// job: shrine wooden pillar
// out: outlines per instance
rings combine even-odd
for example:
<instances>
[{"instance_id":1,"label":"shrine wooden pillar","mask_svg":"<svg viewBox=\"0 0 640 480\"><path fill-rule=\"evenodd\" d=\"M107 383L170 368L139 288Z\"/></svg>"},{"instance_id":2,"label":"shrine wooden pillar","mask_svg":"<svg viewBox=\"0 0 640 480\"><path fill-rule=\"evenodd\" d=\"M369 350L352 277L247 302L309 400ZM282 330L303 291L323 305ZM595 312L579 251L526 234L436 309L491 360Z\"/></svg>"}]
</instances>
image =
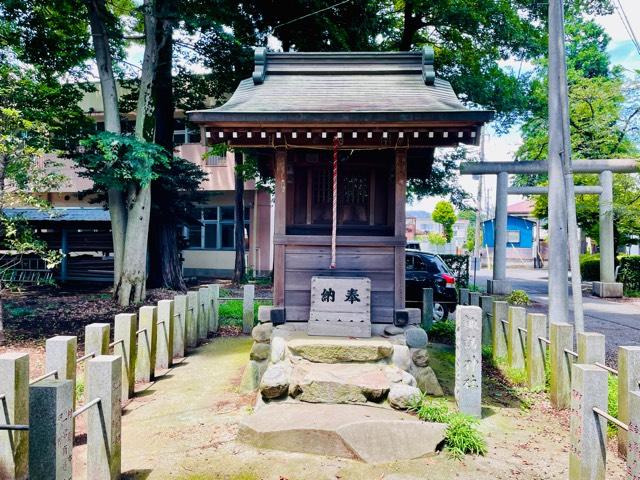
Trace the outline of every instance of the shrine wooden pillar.
<instances>
[{"instance_id":1,"label":"shrine wooden pillar","mask_svg":"<svg viewBox=\"0 0 640 480\"><path fill-rule=\"evenodd\" d=\"M286 233L286 203L287 193L286 189L287 181L286 165L287 153L286 149L281 149L275 151L275 201L274 224L274 237L278 237L282 238ZM282 241L274 242L274 306L279 307L284 307L285 277L285 246Z\"/></svg>"},{"instance_id":2,"label":"shrine wooden pillar","mask_svg":"<svg viewBox=\"0 0 640 480\"><path fill-rule=\"evenodd\" d=\"M398 239L406 240L406 222L405 215L407 172L407 153L406 149L397 149L395 153L395 195L394 236ZM395 293L394 298L395 310L401 309L405 308L405 241L400 245L395 245Z\"/></svg>"}]
</instances>

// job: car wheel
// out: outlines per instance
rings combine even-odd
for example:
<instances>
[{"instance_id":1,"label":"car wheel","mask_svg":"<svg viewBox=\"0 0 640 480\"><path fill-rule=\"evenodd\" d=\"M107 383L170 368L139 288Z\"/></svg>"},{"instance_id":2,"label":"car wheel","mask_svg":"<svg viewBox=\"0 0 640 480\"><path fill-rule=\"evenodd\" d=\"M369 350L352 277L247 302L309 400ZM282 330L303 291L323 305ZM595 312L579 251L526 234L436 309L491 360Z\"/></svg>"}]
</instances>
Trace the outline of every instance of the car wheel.
<instances>
[{"instance_id":1,"label":"car wheel","mask_svg":"<svg viewBox=\"0 0 640 480\"><path fill-rule=\"evenodd\" d=\"M439 303L434 303L433 308L433 320L436 321L442 321L447 319L448 317L448 310L443 304Z\"/></svg>"}]
</instances>

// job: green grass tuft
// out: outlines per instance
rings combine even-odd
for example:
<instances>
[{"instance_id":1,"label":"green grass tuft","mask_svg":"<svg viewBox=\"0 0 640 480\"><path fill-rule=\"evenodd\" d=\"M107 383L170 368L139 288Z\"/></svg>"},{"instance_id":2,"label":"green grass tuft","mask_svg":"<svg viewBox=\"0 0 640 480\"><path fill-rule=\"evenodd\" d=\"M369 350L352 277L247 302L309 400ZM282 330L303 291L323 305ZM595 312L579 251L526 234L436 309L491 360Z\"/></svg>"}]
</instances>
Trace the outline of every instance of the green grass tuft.
<instances>
[{"instance_id":1,"label":"green grass tuft","mask_svg":"<svg viewBox=\"0 0 640 480\"><path fill-rule=\"evenodd\" d=\"M448 319L446 320L440 321L433 323L433 324L427 333L428 333L430 341L433 341L437 343L442 343L451 345L455 345L455 321Z\"/></svg>"},{"instance_id":2,"label":"green grass tuft","mask_svg":"<svg viewBox=\"0 0 640 480\"><path fill-rule=\"evenodd\" d=\"M614 375L608 375L608 413L617 419L618 416L618 377ZM608 425L607 432L609 438L616 436L617 432L617 427L612 423L608 421Z\"/></svg>"},{"instance_id":3,"label":"green grass tuft","mask_svg":"<svg viewBox=\"0 0 640 480\"><path fill-rule=\"evenodd\" d=\"M485 455L487 451L487 446L484 438L477 428L479 421L476 419L458 412L452 412L444 401L440 400L430 400L424 395L419 397L415 397L410 405L409 410L415 413L421 420L430 422L447 423L447 428L445 434L445 449L453 458L462 459L466 454Z\"/></svg>"}]
</instances>

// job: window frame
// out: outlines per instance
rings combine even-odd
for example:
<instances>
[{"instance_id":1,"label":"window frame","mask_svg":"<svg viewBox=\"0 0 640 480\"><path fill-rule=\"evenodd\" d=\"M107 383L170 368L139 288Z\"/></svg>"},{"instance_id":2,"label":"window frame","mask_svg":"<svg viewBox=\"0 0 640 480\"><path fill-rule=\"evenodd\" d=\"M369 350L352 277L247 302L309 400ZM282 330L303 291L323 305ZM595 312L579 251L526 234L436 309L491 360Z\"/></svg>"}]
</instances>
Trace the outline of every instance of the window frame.
<instances>
[{"instance_id":1,"label":"window frame","mask_svg":"<svg viewBox=\"0 0 640 480\"><path fill-rule=\"evenodd\" d=\"M217 206L201 206L195 207L198 215L194 215L200 222L200 245L197 246L189 244L185 250L204 251L235 251L235 207L228 205L221 205ZM233 245L230 247L222 247L222 229L223 225L229 226L233 226ZM205 247L206 233L206 225L216 225L216 239L214 248ZM243 223L249 239L250 239L250 225L251 209L245 206L245 217ZM234 209L234 218L222 220L222 208L230 208ZM216 209L216 219L205 219L204 210ZM183 235L189 242L189 234L190 230L194 226L183 226Z\"/></svg>"}]
</instances>

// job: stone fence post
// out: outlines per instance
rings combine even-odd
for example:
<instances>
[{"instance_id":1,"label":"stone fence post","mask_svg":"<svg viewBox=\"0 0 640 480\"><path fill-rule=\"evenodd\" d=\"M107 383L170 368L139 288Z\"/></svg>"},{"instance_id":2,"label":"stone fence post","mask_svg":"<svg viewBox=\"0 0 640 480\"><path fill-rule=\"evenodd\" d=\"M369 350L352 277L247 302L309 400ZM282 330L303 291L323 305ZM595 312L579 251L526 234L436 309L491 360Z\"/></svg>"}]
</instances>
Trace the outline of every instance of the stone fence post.
<instances>
[{"instance_id":1,"label":"stone fence post","mask_svg":"<svg viewBox=\"0 0 640 480\"><path fill-rule=\"evenodd\" d=\"M578 356L577 363L582 364L595 364L596 362L604 364L605 362L605 335L593 332L578 332L577 337L577 352Z\"/></svg>"},{"instance_id":2,"label":"stone fence post","mask_svg":"<svg viewBox=\"0 0 640 480\"><path fill-rule=\"evenodd\" d=\"M175 306L173 300L159 300L157 308L157 315L158 341L155 368L159 370L162 369L167 369L171 367L173 363L174 327L174 316Z\"/></svg>"},{"instance_id":3,"label":"stone fence post","mask_svg":"<svg viewBox=\"0 0 640 480\"><path fill-rule=\"evenodd\" d=\"M198 334L200 340L206 340L208 335L210 322L210 315L211 307L210 292L208 287L200 287L198 293L199 291L200 313L200 318L198 328Z\"/></svg>"},{"instance_id":4,"label":"stone fence post","mask_svg":"<svg viewBox=\"0 0 640 480\"><path fill-rule=\"evenodd\" d=\"M549 332L550 336L550 353L549 357L550 363L550 391L551 401L554 407L560 410L565 409L570 407L571 382L571 367L573 360L564 350L573 350L573 325L566 323L551 323Z\"/></svg>"},{"instance_id":5,"label":"stone fence post","mask_svg":"<svg viewBox=\"0 0 640 480\"><path fill-rule=\"evenodd\" d=\"M629 424L631 416L630 392L637 390L640 380L640 347L636 346L620 346L618 350L618 417L620 421ZM622 429L618 429L618 450L621 456L627 456L628 433Z\"/></svg>"},{"instance_id":6,"label":"stone fence post","mask_svg":"<svg viewBox=\"0 0 640 480\"><path fill-rule=\"evenodd\" d=\"M469 305L469 300L470 300L469 296L470 292L468 288L460 288L459 291L459 304L464 306Z\"/></svg>"},{"instance_id":7,"label":"stone fence post","mask_svg":"<svg viewBox=\"0 0 640 480\"><path fill-rule=\"evenodd\" d=\"M189 291L187 294L188 300L186 328L187 347L192 348L197 347L198 343L197 317L198 313L198 306L199 304L197 291Z\"/></svg>"},{"instance_id":8,"label":"stone fence post","mask_svg":"<svg viewBox=\"0 0 640 480\"><path fill-rule=\"evenodd\" d=\"M628 402L629 408L629 419L628 424L629 430L627 433L627 454L626 458L627 462L627 479L636 480L640 478L640 391L636 390L629 392Z\"/></svg>"},{"instance_id":9,"label":"stone fence post","mask_svg":"<svg viewBox=\"0 0 640 480\"><path fill-rule=\"evenodd\" d=\"M507 321L508 313L508 304L504 301L493 301L493 323L492 321L493 328L493 357L495 361L502 361L506 360L507 354L507 329L503 321Z\"/></svg>"},{"instance_id":10,"label":"stone fence post","mask_svg":"<svg viewBox=\"0 0 640 480\"><path fill-rule=\"evenodd\" d=\"M114 355L118 355L122 357L121 367L122 373L121 385L122 401L125 402L134 395L135 379L136 351L136 342L137 318L136 314L125 314L116 314L114 326Z\"/></svg>"},{"instance_id":11,"label":"stone fence post","mask_svg":"<svg viewBox=\"0 0 640 480\"><path fill-rule=\"evenodd\" d=\"M493 331L492 324L493 304L494 298L491 296L480 296L480 306L482 310L482 342L483 346L488 346L492 345L492 339Z\"/></svg>"},{"instance_id":12,"label":"stone fence post","mask_svg":"<svg viewBox=\"0 0 640 480\"><path fill-rule=\"evenodd\" d=\"M423 306L422 311L422 326L425 331L429 331L433 324L433 308L434 304L433 297L433 288L422 288L422 302Z\"/></svg>"},{"instance_id":13,"label":"stone fence post","mask_svg":"<svg viewBox=\"0 0 640 480\"><path fill-rule=\"evenodd\" d=\"M155 367L157 347L157 308L152 306L142 306L139 311L139 324L137 336L136 372L135 377L136 381L147 383L155 378Z\"/></svg>"},{"instance_id":14,"label":"stone fence post","mask_svg":"<svg viewBox=\"0 0 640 480\"><path fill-rule=\"evenodd\" d=\"M481 394L482 374L481 369L482 365L481 348L482 311L479 307L471 306L459 306L456 310L456 341L455 364L455 399L461 413L481 418Z\"/></svg>"},{"instance_id":15,"label":"stone fence post","mask_svg":"<svg viewBox=\"0 0 640 480\"><path fill-rule=\"evenodd\" d=\"M210 291L211 307L211 320L209 330L214 333L218 332L219 324L219 307L220 289L219 285L215 284L209 284L208 287Z\"/></svg>"},{"instance_id":16,"label":"stone fence post","mask_svg":"<svg viewBox=\"0 0 640 480\"><path fill-rule=\"evenodd\" d=\"M97 356L107 354L109 349L110 337L110 323L94 323L86 326L85 329L85 354L93 353Z\"/></svg>"},{"instance_id":17,"label":"stone fence post","mask_svg":"<svg viewBox=\"0 0 640 480\"><path fill-rule=\"evenodd\" d=\"M243 333L248 334L252 331L254 324L254 307L255 289L255 285L249 284L243 286Z\"/></svg>"},{"instance_id":18,"label":"stone fence post","mask_svg":"<svg viewBox=\"0 0 640 480\"><path fill-rule=\"evenodd\" d=\"M521 329L526 329L526 309L522 307L509 306L508 309L508 326L507 357L508 365L514 369L525 369L525 340L522 335L526 335Z\"/></svg>"},{"instance_id":19,"label":"stone fence post","mask_svg":"<svg viewBox=\"0 0 640 480\"><path fill-rule=\"evenodd\" d=\"M481 293L479 292L470 292L469 295L469 304L472 306L480 306L480 301Z\"/></svg>"},{"instance_id":20,"label":"stone fence post","mask_svg":"<svg viewBox=\"0 0 640 480\"><path fill-rule=\"evenodd\" d=\"M77 347L77 336L56 336L46 340L45 349L45 374L56 370L58 380L71 380L74 392L72 402L74 408L75 406L76 369Z\"/></svg>"},{"instance_id":21,"label":"stone fence post","mask_svg":"<svg viewBox=\"0 0 640 480\"><path fill-rule=\"evenodd\" d=\"M0 406L0 423L8 425L29 425L29 355L24 353L5 353L0 356ZM14 431L6 430L0 432L0 478L11 480L26 480L28 476L29 436L28 431Z\"/></svg>"},{"instance_id":22,"label":"stone fence post","mask_svg":"<svg viewBox=\"0 0 640 480\"><path fill-rule=\"evenodd\" d=\"M174 298L174 319L173 354L174 358L181 358L185 356L186 333L186 324L188 304L188 300L187 295L176 295Z\"/></svg>"},{"instance_id":23,"label":"stone fence post","mask_svg":"<svg viewBox=\"0 0 640 480\"><path fill-rule=\"evenodd\" d=\"M607 432L606 419L593 412L594 407L607 411L607 372L600 368L592 365L572 364L572 382L570 396L570 431L571 443L570 447L569 480L605 479Z\"/></svg>"},{"instance_id":24,"label":"stone fence post","mask_svg":"<svg viewBox=\"0 0 640 480\"><path fill-rule=\"evenodd\" d=\"M527 372L527 383L530 389L543 389L546 384L545 368L546 356L546 344L539 338L546 338L547 317L543 314L528 313L527 318L527 338L526 347L527 356L526 360Z\"/></svg>"},{"instance_id":25,"label":"stone fence post","mask_svg":"<svg viewBox=\"0 0 640 480\"><path fill-rule=\"evenodd\" d=\"M99 399L99 403L88 410L87 427L87 478L94 480L115 480L120 478L121 468L121 407L120 403L122 385L121 380L122 356L103 355L88 361L87 366L87 403Z\"/></svg>"},{"instance_id":26,"label":"stone fence post","mask_svg":"<svg viewBox=\"0 0 640 480\"><path fill-rule=\"evenodd\" d=\"M48 378L29 386L29 409L30 413L29 424L29 480L72 480L72 453L74 433L73 428L73 400L75 396L74 385L71 380L63 379L57 380Z\"/></svg>"}]
</instances>

